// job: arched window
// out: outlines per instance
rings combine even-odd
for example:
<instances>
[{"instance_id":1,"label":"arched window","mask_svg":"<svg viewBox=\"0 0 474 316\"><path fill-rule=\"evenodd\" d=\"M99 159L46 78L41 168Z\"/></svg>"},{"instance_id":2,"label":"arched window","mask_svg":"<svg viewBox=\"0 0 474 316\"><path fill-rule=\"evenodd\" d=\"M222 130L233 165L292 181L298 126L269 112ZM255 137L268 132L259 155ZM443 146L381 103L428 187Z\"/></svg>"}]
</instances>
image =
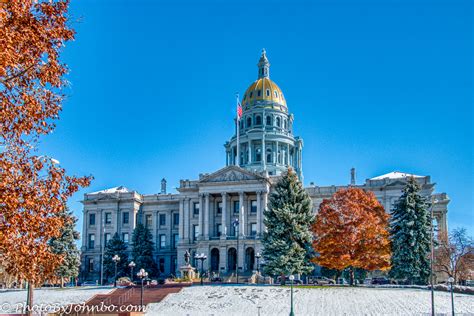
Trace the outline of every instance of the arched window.
<instances>
[{"instance_id":1,"label":"arched window","mask_svg":"<svg viewBox=\"0 0 474 316\"><path fill-rule=\"evenodd\" d=\"M240 127L240 129L243 129L244 127L244 123L242 119L239 123Z\"/></svg>"},{"instance_id":2,"label":"arched window","mask_svg":"<svg viewBox=\"0 0 474 316\"><path fill-rule=\"evenodd\" d=\"M277 99L278 97L278 93L275 89L274 94Z\"/></svg>"},{"instance_id":3,"label":"arched window","mask_svg":"<svg viewBox=\"0 0 474 316\"><path fill-rule=\"evenodd\" d=\"M282 157L280 149L279 151L278 149L277 158L278 163L282 164L280 163L282 163L282 158L281 160Z\"/></svg>"},{"instance_id":4,"label":"arched window","mask_svg":"<svg viewBox=\"0 0 474 316\"><path fill-rule=\"evenodd\" d=\"M261 92L260 88L257 92L257 96L260 97L261 96Z\"/></svg>"},{"instance_id":5,"label":"arched window","mask_svg":"<svg viewBox=\"0 0 474 316\"><path fill-rule=\"evenodd\" d=\"M287 121L285 118L283 122L285 123L283 125L284 129L287 129Z\"/></svg>"},{"instance_id":6,"label":"arched window","mask_svg":"<svg viewBox=\"0 0 474 316\"><path fill-rule=\"evenodd\" d=\"M252 121L251 117L247 117L247 128L251 126Z\"/></svg>"},{"instance_id":7,"label":"arched window","mask_svg":"<svg viewBox=\"0 0 474 316\"><path fill-rule=\"evenodd\" d=\"M271 116L267 116L266 119L266 125L272 125L272 120Z\"/></svg>"},{"instance_id":8,"label":"arched window","mask_svg":"<svg viewBox=\"0 0 474 316\"><path fill-rule=\"evenodd\" d=\"M252 98L253 96L253 92L250 92L249 98Z\"/></svg>"},{"instance_id":9,"label":"arched window","mask_svg":"<svg viewBox=\"0 0 474 316\"><path fill-rule=\"evenodd\" d=\"M266 95L267 97L270 96L270 91L268 88L266 91Z\"/></svg>"},{"instance_id":10,"label":"arched window","mask_svg":"<svg viewBox=\"0 0 474 316\"><path fill-rule=\"evenodd\" d=\"M277 127L281 127L281 121L280 117L277 117L276 119L276 123Z\"/></svg>"},{"instance_id":11,"label":"arched window","mask_svg":"<svg viewBox=\"0 0 474 316\"><path fill-rule=\"evenodd\" d=\"M268 163L272 163L272 152L270 148L267 148L266 153L266 162Z\"/></svg>"},{"instance_id":12,"label":"arched window","mask_svg":"<svg viewBox=\"0 0 474 316\"><path fill-rule=\"evenodd\" d=\"M256 161L259 162L261 161L261 150L262 149L258 148L256 150Z\"/></svg>"},{"instance_id":13,"label":"arched window","mask_svg":"<svg viewBox=\"0 0 474 316\"><path fill-rule=\"evenodd\" d=\"M262 124L262 120L260 115L257 115L256 118L256 125L261 125Z\"/></svg>"}]
</instances>

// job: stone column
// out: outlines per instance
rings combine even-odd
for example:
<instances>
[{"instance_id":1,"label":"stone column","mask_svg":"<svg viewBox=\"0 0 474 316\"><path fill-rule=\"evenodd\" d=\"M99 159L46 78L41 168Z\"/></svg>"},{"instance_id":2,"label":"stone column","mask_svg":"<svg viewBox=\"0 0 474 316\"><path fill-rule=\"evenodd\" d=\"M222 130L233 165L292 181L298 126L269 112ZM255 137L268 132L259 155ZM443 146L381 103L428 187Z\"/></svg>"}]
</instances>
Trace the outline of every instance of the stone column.
<instances>
[{"instance_id":1,"label":"stone column","mask_svg":"<svg viewBox=\"0 0 474 316\"><path fill-rule=\"evenodd\" d=\"M292 165L290 163L290 146L291 145L287 144L286 160L288 166Z\"/></svg>"},{"instance_id":2,"label":"stone column","mask_svg":"<svg viewBox=\"0 0 474 316\"><path fill-rule=\"evenodd\" d=\"M226 273L227 271L227 249L225 245L219 247L219 272L223 272ZM223 268L225 269L222 269Z\"/></svg>"},{"instance_id":3,"label":"stone column","mask_svg":"<svg viewBox=\"0 0 474 316\"><path fill-rule=\"evenodd\" d=\"M248 158L248 164L251 164L252 162L252 142L250 139L248 142L249 153Z\"/></svg>"},{"instance_id":4,"label":"stone column","mask_svg":"<svg viewBox=\"0 0 474 316\"><path fill-rule=\"evenodd\" d=\"M209 240L209 213L210 215L209 207L210 209L209 200L209 193L206 193L205 196L204 216L204 238L207 240Z\"/></svg>"},{"instance_id":5,"label":"stone column","mask_svg":"<svg viewBox=\"0 0 474 316\"><path fill-rule=\"evenodd\" d=\"M189 239L190 223L190 199L186 197L183 202L184 204L184 241L185 243L189 243Z\"/></svg>"},{"instance_id":6,"label":"stone column","mask_svg":"<svg viewBox=\"0 0 474 316\"><path fill-rule=\"evenodd\" d=\"M87 245L88 235L87 231L89 226L89 212L84 209L83 212L83 224L82 241L82 251L84 251L86 249ZM95 225L97 225L97 216L96 219Z\"/></svg>"},{"instance_id":7,"label":"stone column","mask_svg":"<svg viewBox=\"0 0 474 316\"><path fill-rule=\"evenodd\" d=\"M256 238L260 238L261 231L260 230L262 220L261 211L261 191L258 191L257 194L257 208L256 213L257 211L256 218L257 222L256 233Z\"/></svg>"},{"instance_id":8,"label":"stone column","mask_svg":"<svg viewBox=\"0 0 474 316\"><path fill-rule=\"evenodd\" d=\"M199 239L203 239L202 238L204 232L203 227L203 211L204 207L203 202L203 194L199 194L199 214L198 218L199 234Z\"/></svg>"},{"instance_id":9,"label":"stone column","mask_svg":"<svg viewBox=\"0 0 474 316\"><path fill-rule=\"evenodd\" d=\"M179 237L179 242L177 243L181 244L184 237L184 201L185 200L181 199L179 201L179 227L178 231Z\"/></svg>"},{"instance_id":10,"label":"stone column","mask_svg":"<svg viewBox=\"0 0 474 316\"><path fill-rule=\"evenodd\" d=\"M278 162L278 151L279 143L277 140L275 143L274 158L273 160L276 165Z\"/></svg>"},{"instance_id":11,"label":"stone column","mask_svg":"<svg viewBox=\"0 0 474 316\"><path fill-rule=\"evenodd\" d=\"M222 206L221 223L221 227L222 231L220 239L225 240L227 236L227 230L228 232L227 223L227 194L228 193L224 192L222 194L221 192L222 198Z\"/></svg>"},{"instance_id":12,"label":"stone column","mask_svg":"<svg viewBox=\"0 0 474 316\"><path fill-rule=\"evenodd\" d=\"M262 192L263 196L263 209L261 211L261 232L263 233L265 230L264 219L263 210L267 208L268 198L268 191L264 191Z\"/></svg>"},{"instance_id":13,"label":"stone column","mask_svg":"<svg viewBox=\"0 0 474 316\"><path fill-rule=\"evenodd\" d=\"M244 194L243 192L239 192L239 206L240 210L239 211L240 219L239 232L239 236L245 236L245 229L246 225L245 220L246 220L245 215L244 198Z\"/></svg>"}]
</instances>

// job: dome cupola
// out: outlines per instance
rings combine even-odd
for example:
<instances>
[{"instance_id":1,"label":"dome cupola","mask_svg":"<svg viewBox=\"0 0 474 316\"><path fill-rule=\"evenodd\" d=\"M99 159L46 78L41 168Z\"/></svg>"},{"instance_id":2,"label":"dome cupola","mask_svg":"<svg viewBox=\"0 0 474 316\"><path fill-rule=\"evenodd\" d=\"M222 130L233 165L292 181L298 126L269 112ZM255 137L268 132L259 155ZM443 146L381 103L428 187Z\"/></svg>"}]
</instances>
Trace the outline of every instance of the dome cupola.
<instances>
[{"instance_id":1,"label":"dome cupola","mask_svg":"<svg viewBox=\"0 0 474 316\"><path fill-rule=\"evenodd\" d=\"M245 111L250 109L255 106L259 106L277 109L286 112L288 112L286 101L282 92L278 85L269 78L269 70L270 64L266 55L265 49L263 49L261 56L257 65L258 67L258 79L249 86L243 96L242 100L243 110Z\"/></svg>"}]
</instances>

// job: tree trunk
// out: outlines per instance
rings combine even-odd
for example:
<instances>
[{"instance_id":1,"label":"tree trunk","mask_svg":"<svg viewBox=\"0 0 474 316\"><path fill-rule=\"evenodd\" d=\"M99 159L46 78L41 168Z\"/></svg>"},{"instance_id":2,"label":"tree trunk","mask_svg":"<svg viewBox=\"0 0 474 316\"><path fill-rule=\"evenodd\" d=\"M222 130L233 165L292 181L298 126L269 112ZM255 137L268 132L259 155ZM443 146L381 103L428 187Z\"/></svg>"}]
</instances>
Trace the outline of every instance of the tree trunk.
<instances>
[{"instance_id":1,"label":"tree trunk","mask_svg":"<svg viewBox=\"0 0 474 316\"><path fill-rule=\"evenodd\" d=\"M28 282L27 293L27 308L26 312L28 316L33 315L33 296L34 284L31 283L33 282Z\"/></svg>"},{"instance_id":2,"label":"tree trunk","mask_svg":"<svg viewBox=\"0 0 474 316\"><path fill-rule=\"evenodd\" d=\"M350 270L350 286L354 286L354 269L351 265Z\"/></svg>"},{"instance_id":3,"label":"tree trunk","mask_svg":"<svg viewBox=\"0 0 474 316\"><path fill-rule=\"evenodd\" d=\"M64 277L61 276L60 280L61 280L60 288L64 288Z\"/></svg>"}]
</instances>

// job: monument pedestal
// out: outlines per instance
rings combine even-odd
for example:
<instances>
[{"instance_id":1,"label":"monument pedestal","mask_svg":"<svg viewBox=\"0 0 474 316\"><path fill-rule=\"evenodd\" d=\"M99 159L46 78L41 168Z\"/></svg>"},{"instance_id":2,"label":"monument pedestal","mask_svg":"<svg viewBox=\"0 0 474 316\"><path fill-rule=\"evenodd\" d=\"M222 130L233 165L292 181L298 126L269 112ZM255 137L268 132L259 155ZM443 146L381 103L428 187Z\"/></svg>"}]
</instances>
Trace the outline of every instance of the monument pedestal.
<instances>
[{"instance_id":1,"label":"monument pedestal","mask_svg":"<svg viewBox=\"0 0 474 316\"><path fill-rule=\"evenodd\" d=\"M179 270L183 279L192 280L196 278L196 274L195 270L190 264L186 264L186 265L180 267Z\"/></svg>"}]
</instances>

